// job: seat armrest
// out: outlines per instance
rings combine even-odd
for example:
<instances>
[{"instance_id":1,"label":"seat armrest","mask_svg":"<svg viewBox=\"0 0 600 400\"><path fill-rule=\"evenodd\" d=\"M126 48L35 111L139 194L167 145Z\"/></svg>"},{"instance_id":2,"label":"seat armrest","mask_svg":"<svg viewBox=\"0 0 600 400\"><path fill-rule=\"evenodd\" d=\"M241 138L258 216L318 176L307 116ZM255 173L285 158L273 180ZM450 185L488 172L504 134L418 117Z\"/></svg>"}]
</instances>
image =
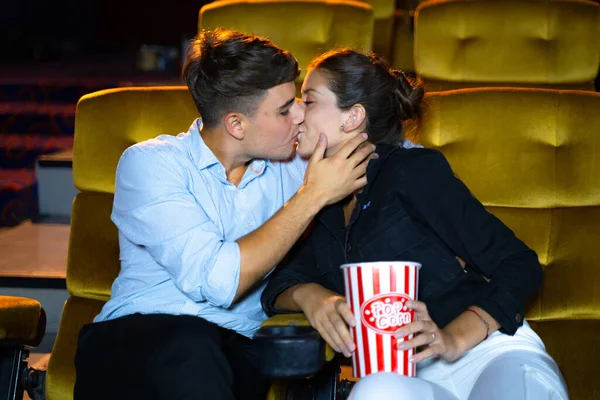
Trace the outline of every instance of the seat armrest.
<instances>
[{"instance_id":1,"label":"seat armrest","mask_svg":"<svg viewBox=\"0 0 600 400\"><path fill-rule=\"evenodd\" d=\"M4 346L30 346L35 347L41 342L45 334L46 320L45 312L38 301L32 299L10 296L0 296L0 344Z\"/></svg>"},{"instance_id":2,"label":"seat armrest","mask_svg":"<svg viewBox=\"0 0 600 400\"><path fill-rule=\"evenodd\" d=\"M317 331L313 328L303 314L279 314L265 321L253 338L255 344L263 356L264 361L260 367L263 374L273 379L300 378L316 374L326 362L332 360L335 354L331 348L326 344Z\"/></svg>"}]
</instances>

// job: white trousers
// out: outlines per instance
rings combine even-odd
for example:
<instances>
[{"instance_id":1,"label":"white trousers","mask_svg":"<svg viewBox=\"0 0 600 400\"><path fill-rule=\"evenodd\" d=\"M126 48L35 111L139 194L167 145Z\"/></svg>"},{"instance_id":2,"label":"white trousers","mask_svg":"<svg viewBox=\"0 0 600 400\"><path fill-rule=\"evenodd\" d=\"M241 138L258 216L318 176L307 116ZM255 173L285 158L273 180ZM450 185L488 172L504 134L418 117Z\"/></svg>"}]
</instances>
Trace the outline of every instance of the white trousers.
<instances>
[{"instance_id":1,"label":"white trousers","mask_svg":"<svg viewBox=\"0 0 600 400\"><path fill-rule=\"evenodd\" d=\"M541 340L525 321L513 337L497 332L468 352L455 362L449 363L438 358L425 360L417 364L417 378L409 378L393 373L376 373L361 379L352 390L349 400L501 400L568 400L568 394L564 380L556 364L547 353Z\"/></svg>"}]
</instances>

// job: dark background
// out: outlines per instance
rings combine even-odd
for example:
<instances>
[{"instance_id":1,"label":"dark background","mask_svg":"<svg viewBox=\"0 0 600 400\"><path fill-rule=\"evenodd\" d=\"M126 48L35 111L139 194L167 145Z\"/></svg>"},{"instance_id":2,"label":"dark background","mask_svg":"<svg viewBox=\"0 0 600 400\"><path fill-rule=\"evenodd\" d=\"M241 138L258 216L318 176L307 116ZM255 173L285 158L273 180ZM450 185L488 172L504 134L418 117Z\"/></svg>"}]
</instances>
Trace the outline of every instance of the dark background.
<instances>
[{"instance_id":1,"label":"dark background","mask_svg":"<svg viewBox=\"0 0 600 400\"><path fill-rule=\"evenodd\" d=\"M196 33L199 9L209 0L173 0L169 1L115 0L91 0L86 1L70 0L49 1L45 0L2 0L0 7L0 61L14 63L54 60L67 57L71 54L107 53L137 49L143 44L155 44L179 47L182 39L191 37Z\"/></svg>"}]
</instances>

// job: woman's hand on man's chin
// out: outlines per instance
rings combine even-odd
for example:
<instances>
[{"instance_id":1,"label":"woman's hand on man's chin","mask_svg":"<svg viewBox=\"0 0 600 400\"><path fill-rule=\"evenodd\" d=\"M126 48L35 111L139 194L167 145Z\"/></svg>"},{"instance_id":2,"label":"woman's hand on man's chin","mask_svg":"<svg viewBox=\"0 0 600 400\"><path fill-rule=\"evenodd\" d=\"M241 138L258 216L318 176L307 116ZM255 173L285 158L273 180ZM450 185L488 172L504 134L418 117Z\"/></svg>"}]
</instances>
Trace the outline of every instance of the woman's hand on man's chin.
<instances>
[{"instance_id":1,"label":"woman's hand on man's chin","mask_svg":"<svg viewBox=\"0 0 600 400\"><path fill-rule=\"evenodd\" d=\"M305 284L295 290L293 295L295 301L300 307L313 327L318 331L323 338L336 352L343 353L346 357L350 357L351 353L355 350L355 345L350 335L349 326L353 327L355 324L355 318L343 296L329 290L318 284Z\"/></svg>"}]
</instances>

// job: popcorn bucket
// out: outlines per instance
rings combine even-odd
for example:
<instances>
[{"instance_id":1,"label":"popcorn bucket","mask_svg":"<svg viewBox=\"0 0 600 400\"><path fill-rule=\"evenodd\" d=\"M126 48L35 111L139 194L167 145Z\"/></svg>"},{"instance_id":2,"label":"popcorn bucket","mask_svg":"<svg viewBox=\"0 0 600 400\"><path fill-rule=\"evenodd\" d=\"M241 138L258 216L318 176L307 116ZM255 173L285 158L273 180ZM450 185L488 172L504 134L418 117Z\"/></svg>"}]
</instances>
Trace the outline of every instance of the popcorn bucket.
<instances>
[{"instance_id":1,"label":"popcorn bucket","mask_svg":"<svg viewBox=\"0 0 600 400\"><path fill-rule=\"evenodd\" d=\"M421 264L414 262L393 262L373 262L342 265L347 301L356 319L356 326L350 329L356 348L352 356L353 372L355 377L360 378L376 372L393 372L411 377L416 375L415 364L408 362L409 357L413 355L415 349L399 351L396 343L412 339L413 334L398 340L392 335L396 330L414 320L414 311L405 307L406 301L418 299L418 275Z\"/></svg>"}]
</instances>

